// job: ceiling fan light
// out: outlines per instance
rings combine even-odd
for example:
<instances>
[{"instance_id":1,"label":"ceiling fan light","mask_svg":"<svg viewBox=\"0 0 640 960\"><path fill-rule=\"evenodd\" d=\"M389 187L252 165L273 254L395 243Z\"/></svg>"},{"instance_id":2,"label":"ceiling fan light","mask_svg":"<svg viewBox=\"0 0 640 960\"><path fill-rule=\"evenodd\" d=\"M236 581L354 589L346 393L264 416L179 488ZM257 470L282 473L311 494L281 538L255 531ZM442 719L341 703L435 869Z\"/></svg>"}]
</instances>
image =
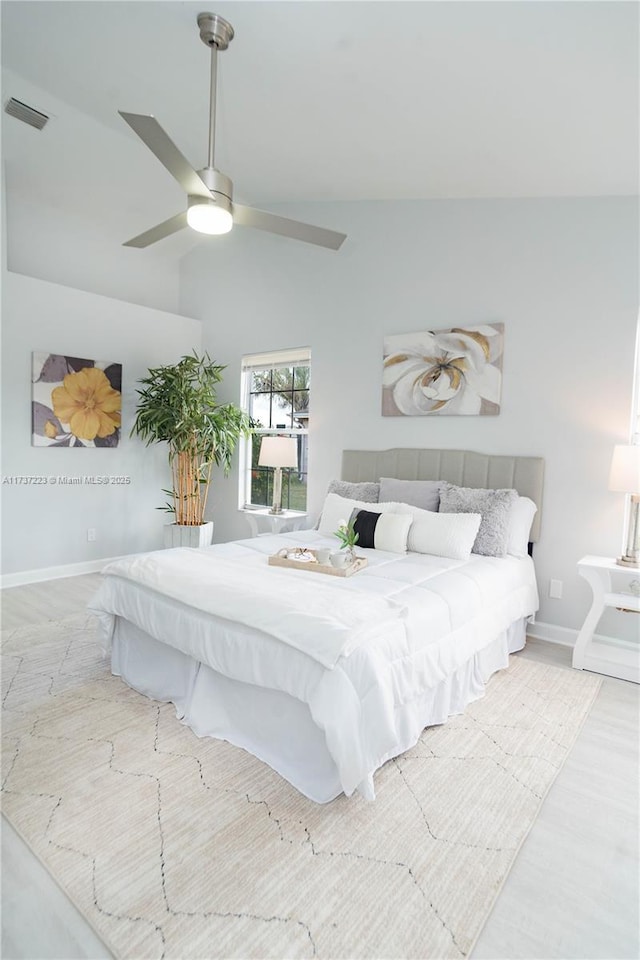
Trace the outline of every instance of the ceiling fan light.
<instances>
[{"instance_id":1,"label":"ceiling fan light","mask_svg":"<svg viewBox=\"0 0 640 960\"><path fill-rule=\"evenodd\" d=\"M187 214L187 222L190 227L198 232L213 235L227 234L233 227L233 218L231 212L218 202L204 198L190 199Z\"/></svg>"}]
</instances>

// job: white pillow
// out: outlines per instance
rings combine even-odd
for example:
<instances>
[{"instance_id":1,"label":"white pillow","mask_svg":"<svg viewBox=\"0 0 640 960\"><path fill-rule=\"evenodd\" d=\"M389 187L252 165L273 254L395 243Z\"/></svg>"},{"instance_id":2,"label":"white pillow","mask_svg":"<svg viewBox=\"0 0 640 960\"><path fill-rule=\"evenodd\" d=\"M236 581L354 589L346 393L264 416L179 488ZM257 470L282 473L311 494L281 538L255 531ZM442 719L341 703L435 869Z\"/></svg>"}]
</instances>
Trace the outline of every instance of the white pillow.
<instances>
[{"instance_id":1,"label":"white pillow","mask_svg":"<svg viewBox=\"0 0 640 960\"><path fill-rule=\"evenodd\" d=\"M528 556L528 544L531 527L537 508L536 504L530 499L526 497L519 497L513 502L509 518L508 533L507 554L515 557L522 558Z\"/></svg>"},{"instance_id":2,"label":"white pillow","mask_svg":"<svg viewBox=\"0 0 640 960\"><path fill-rule=\"evenodd\" d=\"M371 503L345 498L333 493L330 493L326 496L318 529L319 534L331 535L335 533L341 520L348 522L354 509L363 509L378 513L389 512L389 504Z\"/></svg>"},{"instance_id":3,"label":"white pillow","mask_svg":"<svg viewBox=\"0 0 640 960\"><path fill-rule=\"evenodd\" d=\"M393 503L393 513L410 513L413 518L408 537L407 546L409 551L461 560L469 560L482 518L480 514L465 513L459 514L438 513L404 504Z\"/></svg>"}]
</instances>

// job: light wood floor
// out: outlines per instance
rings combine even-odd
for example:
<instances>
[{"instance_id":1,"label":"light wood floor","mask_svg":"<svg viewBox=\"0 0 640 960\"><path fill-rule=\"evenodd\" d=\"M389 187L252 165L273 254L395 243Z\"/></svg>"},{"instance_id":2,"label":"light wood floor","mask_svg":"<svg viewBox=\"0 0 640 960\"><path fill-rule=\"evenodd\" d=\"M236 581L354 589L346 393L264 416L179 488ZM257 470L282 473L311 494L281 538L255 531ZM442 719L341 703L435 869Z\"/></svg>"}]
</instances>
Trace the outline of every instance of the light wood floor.
<instances>
[{"instance_id":1,"label":"light wood floor","mask_svg":"<svg viewBox=\"0 0 640 960\"><path fill-rule=\"evenodd\" d=\"M603 677L602 688L576 744L543 805L541 812L521 850L471 956L477 960L546 960L553 957L562 960L636 960L640 955L639 782L640 687L630 683ZM42 865L3 819L2 826L2 958L22 958L100 958L112 956ZM81 611L97 586L98 574L7 589L1 595L3 628L57 619ZM570 649L530 640L521 656L570 667Z\"/></svg>"}]
</instances>

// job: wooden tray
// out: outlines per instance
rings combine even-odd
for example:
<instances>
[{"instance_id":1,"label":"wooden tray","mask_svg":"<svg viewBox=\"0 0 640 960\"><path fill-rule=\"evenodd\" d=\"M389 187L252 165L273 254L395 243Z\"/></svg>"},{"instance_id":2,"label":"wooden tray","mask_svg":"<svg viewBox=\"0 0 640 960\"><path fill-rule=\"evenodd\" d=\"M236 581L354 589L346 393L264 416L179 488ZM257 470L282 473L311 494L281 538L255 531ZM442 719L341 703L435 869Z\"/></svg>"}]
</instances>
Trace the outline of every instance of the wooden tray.
<instances>
[{"instance_id":1,"label":"wooden tray","mask_svg":"<svg viewBox=\"0 0 640 960\"><path fill-rule=\"evenodd\" d=\"M366 557L357 557L353 563L347 566L339 568L334 566L330 563L326 564L308 561L299 561L280 556L277 554L268 556L268 564L274 566L284 567L292 569L300 569L332 576L343 577L348 577L363 569L368 565L368 561ZM314 550L308 550L307 552L315 554Z\"/></svg>"}]
</instances>

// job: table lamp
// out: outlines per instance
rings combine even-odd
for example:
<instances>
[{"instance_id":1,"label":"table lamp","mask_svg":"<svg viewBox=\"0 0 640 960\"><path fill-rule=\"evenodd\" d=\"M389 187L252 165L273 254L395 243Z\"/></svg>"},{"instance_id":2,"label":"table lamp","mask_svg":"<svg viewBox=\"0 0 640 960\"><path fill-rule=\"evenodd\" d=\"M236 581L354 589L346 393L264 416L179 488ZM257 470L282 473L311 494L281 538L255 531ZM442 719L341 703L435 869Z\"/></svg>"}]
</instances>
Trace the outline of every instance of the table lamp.
<instances>
[{"instance_id":1,"label":"table lamp","mask_svg":"<svg viewBox=\"0 0 640 960\"><path fill-rule=\"evenodd\" d=\"M626 546L624 555L618 558L616 562L621 566L640 567L640 445L616 445L614 449L609 480L609 490L630 494L630 506L627 527Z\"/></svg>"},{"instance_id":2,"label":"table lamp","mask_svg":"<svg viewBox=\"0 0 640 960\"><path fill-rule=\"evenodd\" d=\"M282 511L281 503L282 473L282 467L297 467L297 439L293 437L266 436L262 438L258 464L260 466L274 467L273 503L269 513L279 515Z\"/></svg>"}]
</instances>

